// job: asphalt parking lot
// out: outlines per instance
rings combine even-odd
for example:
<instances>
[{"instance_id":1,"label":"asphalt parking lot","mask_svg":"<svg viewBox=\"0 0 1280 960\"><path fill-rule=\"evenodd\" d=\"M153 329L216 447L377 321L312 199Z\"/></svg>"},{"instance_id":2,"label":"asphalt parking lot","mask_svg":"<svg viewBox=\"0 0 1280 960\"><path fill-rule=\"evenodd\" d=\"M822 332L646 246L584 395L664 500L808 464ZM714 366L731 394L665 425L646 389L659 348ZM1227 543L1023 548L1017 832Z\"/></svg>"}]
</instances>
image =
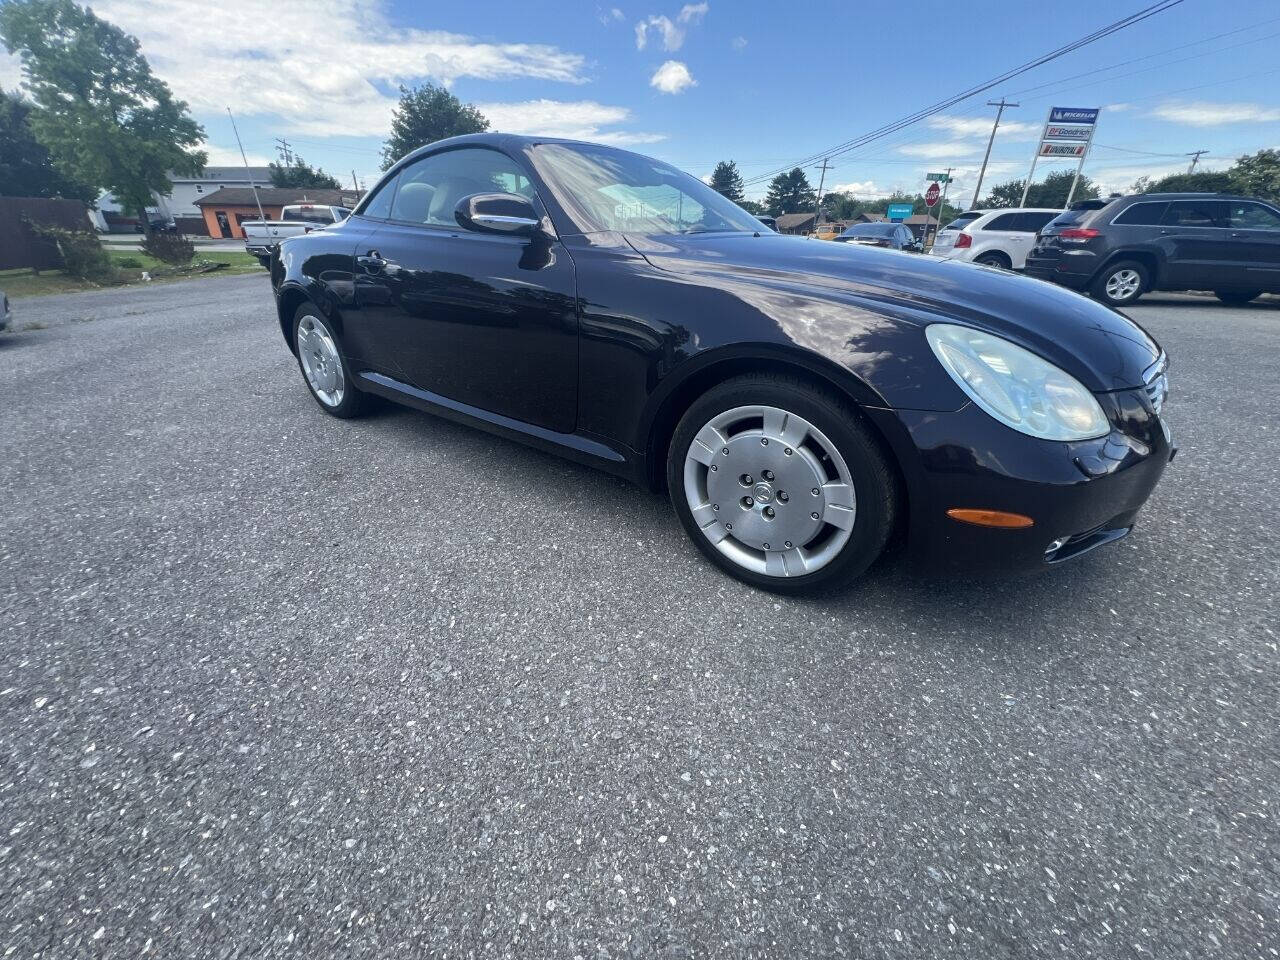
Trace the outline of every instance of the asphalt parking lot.
<instances>
[{"instance_id":1,"label":"asphalt parking lot","mask_svg":"<svg viewBox=\"0 0 1280 960\"><path fill-rule=\"evenodd\" d=\"M1227 309L1201 297L1153 296L1131 310L1173 357L1170 420L1181 450L1131 538L1045 577L1013 582L931 581L893 557L844 595L797 601L750 591L698 559L663 499L570 463L405 409L340 423L317 409L277 331L265 274L14 302L18 329L0 343L0 957L1031 957L1263 958L1280 955L1280 741L1276 728L1280 571L1280 304Z\"/></svg>"}]
</instances>

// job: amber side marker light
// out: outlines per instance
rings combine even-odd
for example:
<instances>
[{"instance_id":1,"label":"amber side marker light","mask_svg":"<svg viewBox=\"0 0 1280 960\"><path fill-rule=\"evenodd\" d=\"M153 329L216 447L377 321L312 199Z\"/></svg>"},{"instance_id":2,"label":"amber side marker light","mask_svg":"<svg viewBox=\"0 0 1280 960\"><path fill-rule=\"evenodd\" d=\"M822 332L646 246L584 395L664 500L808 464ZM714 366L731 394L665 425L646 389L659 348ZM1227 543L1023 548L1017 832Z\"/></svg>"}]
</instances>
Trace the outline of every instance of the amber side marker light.
<instances>
[{"instance_id":1,"label":"amber side marker light","mask_svg":"<svg viewBox=\"0 0 1280 960\"><path fill-rule=\"evenodd\" d=\"M947 516L958 521L980 526L1008 529L1020 529L1032 527L1034 522L1031 518L1024 515L1009 512L981 509L953 508L946 511Z\"/></svg>"}]
</instances>

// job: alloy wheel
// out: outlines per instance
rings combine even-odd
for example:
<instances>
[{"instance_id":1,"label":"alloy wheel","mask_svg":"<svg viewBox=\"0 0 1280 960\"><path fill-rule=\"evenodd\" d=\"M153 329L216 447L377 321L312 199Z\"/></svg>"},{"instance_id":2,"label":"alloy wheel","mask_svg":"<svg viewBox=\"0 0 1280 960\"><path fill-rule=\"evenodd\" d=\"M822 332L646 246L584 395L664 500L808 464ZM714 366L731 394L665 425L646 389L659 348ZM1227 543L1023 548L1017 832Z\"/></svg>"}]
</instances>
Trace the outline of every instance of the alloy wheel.
<instances>
[{"instance_id":1,"label":"alloy wheel","mask_svg":"<svg viewBox=\"0 0 1280 960\"><path fill-rule=\"evenodd\" d=\"M856 515L856 496L850 471L841 453L825 435L806 419L776 406L740 406L717 414L699 430L686 453L683 474L685 496L694 521L703 535L722 554L743 569L782 579L813 573L833 561L850 538Z\"/></svg>"},{"instance_id":2,"label":"alloy wheel","mask_svg":"<svg viewBox=\"0 0 1280 960\"><path fill-rule=\"evenodd\" d=\"M310 387L318 399L328 407L338 407L342 402L346 388L343 368L336 344L330 332L324 324L314 316L308 315L303 317L298 326L297 341L298 356Z\"/></svg>"},{"instance_id":3,"label":"alloy wheel","mask_svg":"<svg viewBox=\"0 0 1280 960\"><path fill-rule=\"evenodd\" d=\"M1140 291L1141 283L1141 276L1133 269L1125 268L1115 272L1107 278L1105 288L1107 296L1116 301L1126 300L1134 296Z\"/></svg>"}]
</instances>

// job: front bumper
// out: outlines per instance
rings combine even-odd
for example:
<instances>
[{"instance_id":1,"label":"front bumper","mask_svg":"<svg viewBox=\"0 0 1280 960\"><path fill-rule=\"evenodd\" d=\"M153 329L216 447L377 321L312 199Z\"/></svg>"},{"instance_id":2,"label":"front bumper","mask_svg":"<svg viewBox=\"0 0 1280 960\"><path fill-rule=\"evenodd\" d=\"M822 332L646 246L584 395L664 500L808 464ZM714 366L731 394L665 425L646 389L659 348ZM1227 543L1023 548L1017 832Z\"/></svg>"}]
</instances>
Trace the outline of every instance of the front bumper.
<instances>
[{"instance_id":1,"label":"front bumper","mask_svg":"<svg viewBox=\"0 0 1280 960\"><path fill-rule=\"evenodd\" d=\"M1033 572L1073 558L1126 536L1176 451L1169 432L1142 390L1097 395L1114 427L1109 436L1071 443L1039 440L1005 427L972 403L953 413L884 410L868 411L896 451L907 488L909 503L908 540L912 553L930 565L959 572ZM1021 530L977 526L950 518L946 511L955 508L997 510L1031 517L1034 525Z\"/></svg>"},{"instance_id":2,"label":"front bumper","mask_svg":"<svg viewBox=\"0 0 1280 960\"><path fill-rule=\"evenodd\" d=\"M252 255L266 257L270 257L277 248L278 244L256 244L246 244L246 252Z\"/></svg>"}]
</instances>

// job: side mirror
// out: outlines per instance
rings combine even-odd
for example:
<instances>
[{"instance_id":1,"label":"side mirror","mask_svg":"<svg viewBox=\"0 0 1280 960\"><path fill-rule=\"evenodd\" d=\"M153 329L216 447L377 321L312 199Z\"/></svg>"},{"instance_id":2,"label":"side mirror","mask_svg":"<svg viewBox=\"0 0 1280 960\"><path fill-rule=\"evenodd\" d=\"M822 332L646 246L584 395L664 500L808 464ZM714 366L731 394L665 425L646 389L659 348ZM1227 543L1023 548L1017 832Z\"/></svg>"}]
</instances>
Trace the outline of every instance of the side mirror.
<instances>
[{"instance_id":1,"label":"side mirror","mask_svg":"<svg viewBox=\"0 0 1280 960\"><path fill-rule=\"evenodd\" d=\"M462 227L479 232L521 235L533 235L540 229L541 220L531 202L522 196L505 193L481 193L468 196L460 200L455 208L455 219Z\"/></svg>"}]
</instances>

